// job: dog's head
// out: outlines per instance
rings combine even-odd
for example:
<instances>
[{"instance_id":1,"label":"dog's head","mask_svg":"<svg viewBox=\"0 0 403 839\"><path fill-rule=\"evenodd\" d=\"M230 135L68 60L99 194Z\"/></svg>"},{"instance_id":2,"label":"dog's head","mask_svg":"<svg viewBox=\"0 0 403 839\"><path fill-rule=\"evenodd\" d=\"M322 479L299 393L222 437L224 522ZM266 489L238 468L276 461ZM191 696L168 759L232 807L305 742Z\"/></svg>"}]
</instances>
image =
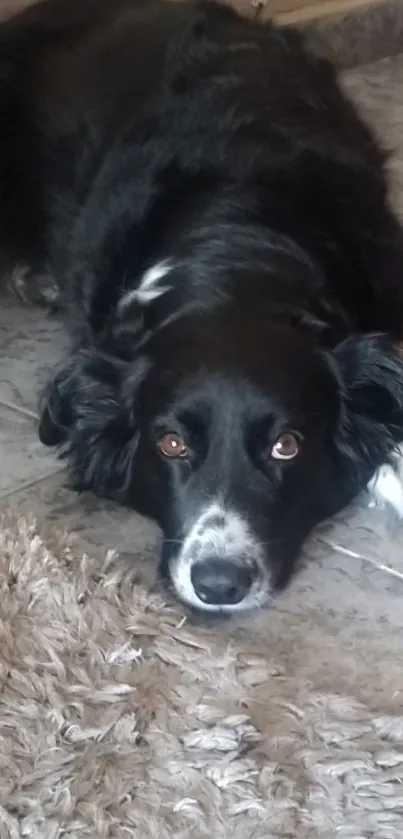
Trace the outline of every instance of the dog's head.
<instances>
[{"instance_id":1,"label":"dog's head","mask_svg":"<svg viewBox=\"0 0 403 839\"><path fill-rule=\"evenodd\" d=\"M277 588L286 582L303 542L314 525L343 507L366 483L398 439L403 407L403 368L397 353L383 336L353 337L329 352L320 348L316 335L285 325L268 325L266 319L257 315L245 331L243 315L223 310L215 313L201 312L180 316L148 338L134 362L123 362L92 351L80 350L55 380L44 398L40 434L46 444L62 443L79 485L117 498L159 521L164 537L161 567L177 594L188 605L209 612L234 612L263 604Z\"/></svg>"}]
</instances>

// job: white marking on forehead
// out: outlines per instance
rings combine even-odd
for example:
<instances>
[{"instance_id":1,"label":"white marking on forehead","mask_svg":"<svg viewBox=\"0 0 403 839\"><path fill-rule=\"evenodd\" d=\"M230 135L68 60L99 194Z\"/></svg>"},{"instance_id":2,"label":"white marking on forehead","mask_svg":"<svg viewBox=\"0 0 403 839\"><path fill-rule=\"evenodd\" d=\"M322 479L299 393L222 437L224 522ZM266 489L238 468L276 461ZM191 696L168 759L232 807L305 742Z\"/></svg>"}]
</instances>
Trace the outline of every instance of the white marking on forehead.
<instances>
[{"instance_id":1,"label":"white marking on forehead","mask_svg":"<svg viewBox=\"0 0 403 839\"><path fill-rule=\"evenodd\" d=\"M138 303L146 305L164 294L170 290L171 286L160 286L157 284L173 270L173 264L168 260L164 260L153 265L144 273L138 286L124 294L120 300L118 306L119 310L123 311L134 303Z\"/></svg>"},{"instance_id":2,"label":"white marking on forehead","mask_svg":"<svg viewBox=\"0 0 403 839\"><path fill-rule=\"evenodd\" d=\"M269 592L269 582L264 570L264 557L262 547L252 534L247 522L236 511L227 509L218 502L214 502L202 511L191 527L178 554L170 563L170 575L175 590L180 599L189 605L208 612L225 612L232 613L257 608L267 601ZM191 578L191 570L193 565L211 556L231 560L256 562L261 572L257 581L244 600L236 604L220 605L210 604L200 600L194 589Z\"/></svg>"}]
</instances>

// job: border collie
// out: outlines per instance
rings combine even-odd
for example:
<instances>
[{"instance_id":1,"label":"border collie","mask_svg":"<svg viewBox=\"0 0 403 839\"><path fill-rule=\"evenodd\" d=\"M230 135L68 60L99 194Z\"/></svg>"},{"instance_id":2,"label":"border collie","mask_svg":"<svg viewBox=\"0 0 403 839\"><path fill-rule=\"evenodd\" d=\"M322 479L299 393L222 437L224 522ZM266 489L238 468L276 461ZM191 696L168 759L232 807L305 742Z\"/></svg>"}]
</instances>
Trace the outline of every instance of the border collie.
<instances>
[{"instance_id":1,"label":"border collie","mask_svg":"<svg viewBox=\"0 0 403 839\"><path fill-rule=\"evenodd\" d=\"M161 570L182 602L202 611L230 613L262 605L287 582L305 537L317 523L341 509L366 486L382 463L388 462L403 439L403 370L401 340L403 316L403 230L388 205L383 150L341 90L331 65L308 52L297 32L244 19L229 8L211 2L179 3L124 0L45 0L0 26L1 200L0 237L5 262L24 296L56 294L72 334L71 351L47 388L41 402L40 439L65 456L76 487L111 497L157 520L164 534Z\"/></svg>"}]
</instances>

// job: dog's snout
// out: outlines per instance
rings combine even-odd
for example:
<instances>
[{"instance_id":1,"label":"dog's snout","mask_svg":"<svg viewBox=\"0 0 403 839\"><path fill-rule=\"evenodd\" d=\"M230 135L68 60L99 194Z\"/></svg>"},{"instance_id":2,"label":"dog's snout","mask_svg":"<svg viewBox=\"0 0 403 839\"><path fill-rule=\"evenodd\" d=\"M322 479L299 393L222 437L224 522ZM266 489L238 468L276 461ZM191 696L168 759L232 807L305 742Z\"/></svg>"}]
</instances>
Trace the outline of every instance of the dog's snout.
<instances>
[{"instance_id":1,"label":"dog's snout","mask_svg":"<svg viewBox=\"0 0 403 839\"><path fill-rule=\"evenodd\" d=\"M191 570L191 578L195 593L202 602L211 605L233 605L242 601L247 594L254 580L257 570L251 565L244 565L239 562L212 556L195 563Z\"/></svg>"}]
</instances>

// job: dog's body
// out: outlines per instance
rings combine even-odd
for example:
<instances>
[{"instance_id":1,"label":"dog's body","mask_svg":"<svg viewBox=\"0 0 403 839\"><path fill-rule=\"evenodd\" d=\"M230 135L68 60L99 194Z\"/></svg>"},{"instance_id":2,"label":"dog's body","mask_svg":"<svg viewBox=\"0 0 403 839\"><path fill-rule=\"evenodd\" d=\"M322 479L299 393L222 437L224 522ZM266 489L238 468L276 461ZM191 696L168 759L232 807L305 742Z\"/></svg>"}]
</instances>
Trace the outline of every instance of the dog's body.
<instances>
[{"instance_id":1,"label":"dog's body","mask_svg":"<svg viewBox=\"0 0 403 839\"><path fill-rule=\"evenodd\" d=\"M381 149L338 87L330 65L305 53L298 35L248 21L220 6L105 0L49 0L0 27L1 181L1 243L8 261L33 275L56 279L73 334L73 352L47 391L43 402L40 433L44 443L62 446L77 485L116 498L157 519L165 534L162 568L186 603L210 611L231 611L263 603L270 591L287 580L304 538L316 523L341 508L360 491L403 438L403 368L398 350L403 316L403 231L388 206Z\"/></svg>"}]
</instances>

